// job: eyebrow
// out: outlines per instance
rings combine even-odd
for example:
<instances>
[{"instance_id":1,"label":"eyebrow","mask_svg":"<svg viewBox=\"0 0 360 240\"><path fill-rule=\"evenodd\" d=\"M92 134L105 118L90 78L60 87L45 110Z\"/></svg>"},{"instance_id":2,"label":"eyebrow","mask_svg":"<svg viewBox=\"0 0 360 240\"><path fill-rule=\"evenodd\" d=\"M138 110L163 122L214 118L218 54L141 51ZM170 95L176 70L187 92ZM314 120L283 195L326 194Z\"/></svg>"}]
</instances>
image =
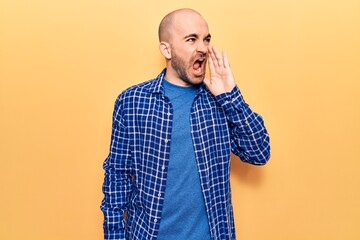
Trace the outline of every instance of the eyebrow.
<instances>
[{"instance_id":1,"label":"eyebrow","mask_svg":"<svg viewBox=\"0 0 360 240\"><path fill-rule=\"evenodd\" d=\"M186 39L192 37L198 38L198 35L196 33L192 33L192 34L187 35L183 38ZM206 39L211 38L211 34L210 33L203 38Z\"/></svg>"}]
</instances>

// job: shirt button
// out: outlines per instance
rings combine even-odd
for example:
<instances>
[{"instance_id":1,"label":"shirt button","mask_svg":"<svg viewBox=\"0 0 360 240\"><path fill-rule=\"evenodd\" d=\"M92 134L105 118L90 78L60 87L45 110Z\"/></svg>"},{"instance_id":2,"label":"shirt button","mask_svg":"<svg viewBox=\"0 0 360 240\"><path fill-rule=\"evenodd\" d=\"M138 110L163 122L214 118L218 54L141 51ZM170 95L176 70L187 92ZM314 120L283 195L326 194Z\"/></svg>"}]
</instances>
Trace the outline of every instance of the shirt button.
<instances>
[{"instance_id":1,"label":"shirt button","mask_svg":"<svg viewBox=\"0 0 360 240\"><path fill-rule=\"evenodd\" d=\"M161 193L160 194L159 192L158 197L161 197Z\"/></svg>"},{"instance_id":2,"label":"shirt button","mask_svg":"<svg viewBox=\"0 0 360 240\"><path fill-rule=\"evenodd\" d=\"M157 219L154 219L155 224L157 221Z\"/></svg>"},{"instance_id":3,"label":"shirt button","mask_svg":"<svg viewBox=\"0 0 360 240\"><path fill-rule=\"evenodd\" d=\"M163 167L160 169L165 170L165 166L161 166Z\"/></svg>"},{"instance_id":4,"label":"shirt button","mask_svg":"<svg viewBox=\"0 0 360 240\"><path fill-rule=\"evenodd\" d=\"M167 143L170 141L167 139L164 140L166 144Z\"/></svg>"}]
</instances>

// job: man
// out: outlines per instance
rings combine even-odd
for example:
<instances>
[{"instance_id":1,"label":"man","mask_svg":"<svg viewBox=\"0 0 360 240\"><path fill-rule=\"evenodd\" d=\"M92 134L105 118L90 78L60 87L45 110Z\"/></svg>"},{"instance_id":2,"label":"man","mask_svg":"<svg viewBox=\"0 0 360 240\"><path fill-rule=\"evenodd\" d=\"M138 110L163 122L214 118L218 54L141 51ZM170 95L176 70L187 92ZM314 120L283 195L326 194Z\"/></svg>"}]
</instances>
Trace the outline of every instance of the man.
<instances>
[{"instance_id":1,"label":"man","mask_svg":"<svg viewBox=\"0 0 360 240\"><path fill-rule=\"evenodd\" d=\"M105 216L104 225L105 239L180 240L235 239L235 235L229 176L230 172L230 156L232 152L246 162L257 165L264 165L270 157L269 137L261 117L250 109L243 99L239 89L236 85L226 54L220 54L216 48L210 45L211 36L206 22L200 14L190 9L180 9L166 15L161 22L159 28L160 50L166 60L166 67L157 78L129 88L119 95L116 101L113 117L113 126L110 153L104 163L105 175L103 190L105 196L101 208ZM210 77L205 79L205 69L209 62Z\"/></svg>"}]
</instances>

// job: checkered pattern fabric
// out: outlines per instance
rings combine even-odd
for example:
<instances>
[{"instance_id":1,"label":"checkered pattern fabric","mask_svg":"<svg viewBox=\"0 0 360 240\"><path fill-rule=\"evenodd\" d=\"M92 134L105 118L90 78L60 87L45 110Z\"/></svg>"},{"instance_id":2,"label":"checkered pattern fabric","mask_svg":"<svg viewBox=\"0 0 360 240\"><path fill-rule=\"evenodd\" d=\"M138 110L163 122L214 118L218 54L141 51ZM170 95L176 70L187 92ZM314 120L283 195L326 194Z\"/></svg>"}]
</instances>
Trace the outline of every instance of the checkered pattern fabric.
<instances>
[{"instance_id":1,"label":"checkered pattern fabric","mask_svg":"<svg viewBox=\"0 0 360 240\"><path fill-rule=\"evenodd\" d=\"M162 83L166 70L165 68L158 77L125 90L116 100L113 117L113 125L110 152L104 163L105 177L103 187L104 197L101 206L105 218L104 223L104 234L106 240L122 239L151 240L156 239L160 222L166 184L172 126L172 105L164 94ZM190 117L192 138L211 232L212 238L218 240L235 239L235 234L230 185L230 157L231 151L243 161L256 165L264 165L270 157L269 137L261 117L250 109L243 99L239 89L235 87L231 92L222 94L215 97L208 90L204 84L199 89L193 104Z\"/></svg>"}]
</instances>

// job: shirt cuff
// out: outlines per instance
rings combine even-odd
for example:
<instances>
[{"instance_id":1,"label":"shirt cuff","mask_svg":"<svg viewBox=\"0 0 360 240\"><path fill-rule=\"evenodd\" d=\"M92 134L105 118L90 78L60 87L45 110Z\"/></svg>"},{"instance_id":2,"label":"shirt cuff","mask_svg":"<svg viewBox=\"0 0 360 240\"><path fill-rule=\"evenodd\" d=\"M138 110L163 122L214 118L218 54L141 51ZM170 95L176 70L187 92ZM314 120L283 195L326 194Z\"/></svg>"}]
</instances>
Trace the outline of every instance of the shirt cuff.
<instances>
[{"instance_id":1,"label":"shirt cuff","mask_svg":"<svg viewBox=\"0 0 360 240\"><path fill-rule=\"evenodd\" d=\"M233 91L229 92L223 93L215 97L217 101L223 108L227 114L237 110L238 111L242 112L243 110L243 106L245 103L245 102L238 86L236 86L231 90Z\"/></svg>"}]
</instances>

